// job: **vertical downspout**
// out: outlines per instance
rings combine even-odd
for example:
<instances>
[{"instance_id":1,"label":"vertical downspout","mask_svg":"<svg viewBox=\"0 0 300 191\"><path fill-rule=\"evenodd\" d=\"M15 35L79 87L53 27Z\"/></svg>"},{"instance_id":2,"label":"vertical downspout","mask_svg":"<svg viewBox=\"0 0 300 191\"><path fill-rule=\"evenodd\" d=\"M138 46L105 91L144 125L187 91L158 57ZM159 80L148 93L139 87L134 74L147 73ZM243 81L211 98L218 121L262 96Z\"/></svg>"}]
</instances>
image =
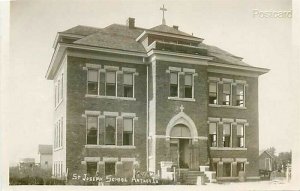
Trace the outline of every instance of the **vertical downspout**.
<instances>
[{"instance_id":1,"label":"vertical downspout","mask_svg":"<svg viewBox=\"0 0 300 191\"><path fill-rule=\"evenodd\" d=\"M148 96L149 92L149 88L148 90L149 86L148 87L149 79L149 74L148 72L149 66L147 63L147 69L146 86L147 86L146 89L146 153L147 161L146 159L147 167L147 171L149 171L149 140L148 142L149 134L149 94ZM145 63L145 58L143 58L143 63Z\"/></svg>"}]
</instances>

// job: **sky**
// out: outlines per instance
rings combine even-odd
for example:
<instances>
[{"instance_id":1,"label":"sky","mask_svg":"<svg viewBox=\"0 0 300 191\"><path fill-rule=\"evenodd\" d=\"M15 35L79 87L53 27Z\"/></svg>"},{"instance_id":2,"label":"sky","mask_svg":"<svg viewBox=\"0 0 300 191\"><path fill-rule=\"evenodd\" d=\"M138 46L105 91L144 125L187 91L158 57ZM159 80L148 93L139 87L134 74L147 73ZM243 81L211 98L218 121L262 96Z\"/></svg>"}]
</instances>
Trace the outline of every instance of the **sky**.
<instances>
[{"instance_id":1,"label":"sky","mask_svg":"<svg viewBox=\"0 0 300 191\"><path fill-rule=\"evenodd\" d=\"M205 43L217 46L238 56L243 57L245 62L251 65L270 69L269 73L259 77L259 95L260 149L274 146L278 152L285 151L290 151L295 144L299 134L298 130L299 120L298 98L295 92L297 75L297 71L292 59L292 18L261 18L254 15L254 10L265 11L289 11L293 8L290 0L246 0L242 1L228 0L224 1L208 0L192 0L188 1L178 0L167 1L163 0L116 0L112 1L106 0L88 0L84 1L76 0L50 0L44 1L30 0L11 1L10 10L10 60L9 64L2 68L2 87L5 91L1 91L2 101L2 114L4 118L2 134L7 145L3 150L10 164L13 164L23 157L37 157L38 144L52 144L53 137L52 133L53 123L53 82L45 79L45 75L54 51L52 47L57 32L66 30L78 25L84 25L102 28L114 23L125 24L128 17L136 18L136 26L150 28L161 24L162 14L159 8L164 4L168 10L165 14L167 26L178 25L180 30L194 35L203 38Z\"/></svg>"}]
</instances>

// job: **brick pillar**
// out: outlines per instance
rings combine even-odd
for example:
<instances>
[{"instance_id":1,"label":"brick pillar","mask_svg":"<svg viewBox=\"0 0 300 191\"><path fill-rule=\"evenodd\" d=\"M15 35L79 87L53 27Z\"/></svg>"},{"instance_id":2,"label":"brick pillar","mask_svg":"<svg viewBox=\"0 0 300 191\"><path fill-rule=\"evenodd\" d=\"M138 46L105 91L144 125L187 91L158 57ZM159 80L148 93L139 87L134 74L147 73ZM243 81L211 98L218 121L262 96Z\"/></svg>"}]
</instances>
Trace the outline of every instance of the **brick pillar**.
<instances>
[{"instance_id":1,"label":"brick pillar","mask_svg":"<svg viewBox=\"0 0 300 191\"><path fill-rule=\"evenodd\" d=\"M218 147L223 147L223 122L219 122L218 125L218 133L217 137L218 141Z\"/></svg>"},{"instance_id":2,"label":"brick pillar","mask_svg":"<svg viewBox=\"0 0 300 191\"><path fill-rule=\"evenodd\" d=\"M199 153L199 142L200 140L193 142L192 143L191 150L192 154L191 163L192 163L191 168L195 170L199 170L199 160L200 162Z\"/></svg>"},{"instance_id":3,"label":"brick pillar","mask_svg":"<svg viewBox=\"0 0 300 191\"><path fill-rule=\"evenodd\" d=\"M218 103L219 105L223 105L223 83L222 82L218 82Z\"/></svg>"},{"instance_id":4,"label":"brick pillar","mask_svg":"<svg viewBox=\"0 0 300 191\"><path fill-rule=\"evenodd\" d=\"M231 87L232 87L232 95L231 93L232 99L232 105L234 106L238 105L236 103L237 98L236 100L236 84L233 83Z\"/></svg>"},{"instance_id":5,"label":"brick pillar","mask_svg":"<svg viewBox=\"0 0 300 191\"><path fill-rule=\"evenodd\" d=\"M104 141L105 127L105 117L103 116L99 116L99 120L98 118L99 122L99 143L100 145L104 145Z\"/></svg>"},{"instance_id":6,"label":"brick pillar","mask_svg":"<svg viewBox=\"0 0 300 191\"><path fill-rule=\"evenodd\" d=\"M80 171L82 175L87 173L87 165L86 161L81 161Z\"/></svg>"},{"instance_id":7,"label":"brick pillar","mask_svg":"<svg viewBox=\"0 0 300 191\"><path fill-rule=\"evenodd\" d=\"M237 135L237 124L236 123L232 123L232 147L237 147L238 146Z\"/></svg>"},{"instance_id":8,"label":"brick pillar","mask_svg":"<svg viewBox=\"0 0 300 191\"><path fill-rule=\"evenodd\" d=\"M184 97L184 73L183 72L179 72L179 76L178 74L179 80L179 97L182 98Z\"/></svg>"},{"instance_id":9,"label":"brick pillar","mask_svg":"<svg viewBox=\"0 0 300 191\"><path fill-rule=\"evenodd\" d=\"M170 144L170 139L166 139L165 141L166 151L166 160L167 160L171 161L171 157Z\"/></svg>"},{"instance_id":10,"label":"brick pillar","mask_svg":"<svg viewBox=\"0 0 300 191\"><path fill-rule=\"evenodd\" d=\"M117 141L117 145L121 145L119 146L123 145L123 139L122 135L123 129L123 118L119 116L118 118L117 116L117 130L116 128L117 132L117 138L116 136Z\"/></svg>"},{"instance_id":11,"label":"brick pillar","mask_svg":"<svg viewBox=\"0 0 300 191\"><path fill-rule=\"evenodd\" d=\"M223 177L223 162L220 161L218 164L217 171L218 169L218 177Z\"/></svg>"},{"instance_id":12,"label":"brick pillar","mask_svg":"<svg viewBox=\"0 0 300 191\"><path fill-rule=\"evenodd\" d=\"M232 177L237 177L238 176L237 167L237 162L232 162Z\"/></svg>"},{"instance_id":13,"label":"brick pillar","mask_svg":"<svg viewBox=\"0 0 300 191\"><path fill-rule=\"evenodd\" d=\"M105 74L105 70L100 70L100 90L99 88L100 92L99 94L101 95L105 95L105 79L106 81Z\"/></svg>"},{"instance_id":14,"label":"brick pillar","mask_svg":"<svg viewBox=\"0 0 300 191\"><path fill-rule=\"evenodd\" d=\"M123 169L123 165L122 162L118 161L117 163L116 161L116 176L119 177L124 177Z\"/></svg>"},{"instance_id":15,"label":"brick pillar","mask_svg":"<svg viewBox=\"0 0 300 191\"><path fill-rule=\"evenodd\" d=\"M117 96L119 97L123 97L123 72L121 71L117 71L116 74L117 74L116 78L117 76L116 81L117 79Z\"/></svg>"},{"instance_id":16,"label":"brick pillar","mask_svg":"<svg viewBox=\"0 0 300 191\"><path fill-rule=\"evenodd\" d=\"M97 164L97 168L98 176L100 177L104 177L105 175L105 163L103 161L99 161Z\"/></svg>"}]
</instances>

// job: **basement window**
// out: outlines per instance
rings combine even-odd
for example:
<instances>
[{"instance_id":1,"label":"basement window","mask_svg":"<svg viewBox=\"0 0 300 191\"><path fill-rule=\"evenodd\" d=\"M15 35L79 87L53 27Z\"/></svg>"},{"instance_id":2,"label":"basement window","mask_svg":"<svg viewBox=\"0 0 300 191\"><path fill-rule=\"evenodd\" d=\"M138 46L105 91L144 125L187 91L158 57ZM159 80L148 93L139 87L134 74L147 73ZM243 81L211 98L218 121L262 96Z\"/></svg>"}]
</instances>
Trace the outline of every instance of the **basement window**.
<instances>
[{"instance_id":1,"label":"basement window","mask_svg":"<svg viewBox=\"0 0 300 191\"><path fill-rule=\"evenodd\" d=\"M223 163L223 177L231 177L231 163Z\"/></svg>"},{"instance_id":2,"label":"basement window","mask_svg":"<svg viewBox=\"0 0 300 191\"><path fill-rule=\"evenodd\" d=\"M96 176L97 168L97 162L87 162L87 176L91 176L89 177L93 176L92 177Z\"/></svg>"},{"instance_id":3,"label":"basement window","mask_svg":"<svg viewBox=\"0 0 300 191\"><path fill-rule=\"evenodd\" d=\"M110 176L108 175L114 176L115 174L115 162L105 162L105 176Z\"/></svg>"}]
</instances>

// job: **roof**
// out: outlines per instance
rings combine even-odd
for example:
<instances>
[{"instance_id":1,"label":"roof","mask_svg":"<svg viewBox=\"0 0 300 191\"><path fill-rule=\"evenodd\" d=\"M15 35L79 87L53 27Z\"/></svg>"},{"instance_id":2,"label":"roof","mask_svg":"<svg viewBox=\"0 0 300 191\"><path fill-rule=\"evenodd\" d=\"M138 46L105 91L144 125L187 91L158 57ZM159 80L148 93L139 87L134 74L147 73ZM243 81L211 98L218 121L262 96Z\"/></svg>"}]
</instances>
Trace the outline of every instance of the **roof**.
<instances>
[{"instance_id":1,"label":"roof","mask_svg":"<svg viewBox=\"0 0 300 191\"><path fill-rule=\"evenodd\" d=\"M138 42L135 40L143 31L144 30L138 28L130 29L127 26L123 25L113 24L95 33L78 40L73 43L77 44L86 45L114 49L127 50L125 51L145 52L145 49L142 44Z\"/></svg>"},{"instance_id":2,"label":"roof","mask_svg":"<svg viewBox=\"0 0 300 191\"><path fill-rule=\"evenodd\" d=\"M38 153L41 154L52 154L52 145L39 145L38 148Z\"/></svg>"},{"instance_id":3,"label":"roof","mask_svg":"<svg viewBox=\"0 0 300 191\"><path fill-rule=\"evenodd\" d=\"M270 153L266 150L261 151L259 153L259 157L264 153L265 153L271 157L271 158L275 158L275 156Z\"/></svg>"},{"instance_id":4,"label":"roof","mask_svg":"<svg viewBox=\"0 0 300 191\"><path fill-rule=\"evenodd\" d=\"M87 36L92 34L101 30L102 29L94 27L79 25L77 26L76 26L67 30L61 32L61 33L70 34L78 35Z\"/></svg>"},{"instance_id":5,"label":"roof","mask_svg":"<svg viewBox=\"0 0 300 191\"><path fill-rule=\"evenodd\" d=\"M162 24L160 25L159 25L155 27L148 29L151 31L163 32L173 34L188 36L193 37L193 36L189 34L173 28L174 27L171 27L167 25Z\"/></svg>"}]
</instances>

